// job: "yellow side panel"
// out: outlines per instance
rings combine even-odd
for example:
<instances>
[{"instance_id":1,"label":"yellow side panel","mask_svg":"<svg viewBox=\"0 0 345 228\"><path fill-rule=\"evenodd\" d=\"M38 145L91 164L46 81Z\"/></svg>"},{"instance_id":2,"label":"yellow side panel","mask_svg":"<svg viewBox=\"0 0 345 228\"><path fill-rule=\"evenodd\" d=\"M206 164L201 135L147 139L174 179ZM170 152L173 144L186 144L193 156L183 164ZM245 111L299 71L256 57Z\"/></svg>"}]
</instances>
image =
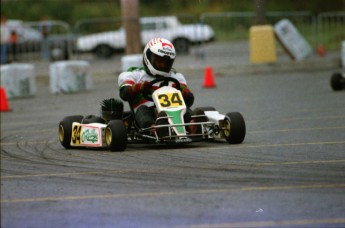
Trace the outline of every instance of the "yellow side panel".
<instances>
[{"instance_id":1,"label":"yellow side panel","mask_svg":"<svg viewBox=\"0 0 345 228\"><path fill-rule=\"evenodd\" d=\"M277 58L276 53L275 39L273 27L270 25L255 25L257 26L252 26L250 29L250 59L251 63L269 63L276 62Z\"/></svg>"}]
</instances>

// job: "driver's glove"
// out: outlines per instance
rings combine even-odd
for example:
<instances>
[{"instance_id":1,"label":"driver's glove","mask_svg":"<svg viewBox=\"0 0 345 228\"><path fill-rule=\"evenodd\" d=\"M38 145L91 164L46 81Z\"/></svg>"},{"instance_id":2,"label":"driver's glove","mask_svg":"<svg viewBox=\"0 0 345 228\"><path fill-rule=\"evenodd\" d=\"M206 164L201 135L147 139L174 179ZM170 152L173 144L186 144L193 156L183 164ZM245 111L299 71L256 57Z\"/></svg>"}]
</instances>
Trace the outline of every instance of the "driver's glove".
<instances>
[{"instance_id":1,"label":"driver's glove","mask_svg":"<svg viewBox=\"0 0 345 228\"><path fill-rule=\"evenodd\" d=\"M182 90L182 95L185 101L187 107L191 107L193 105L194 101L194 96L192 92L187 88L186 88Z\"/></svg>"},{"instance_id":2,"label":"driver's glove","mask_svg":"<svg viewBox=\"0 0 345 228\"><path fill-rule=\"evenodd\" d=\"M131 86L131 89L130 87L129 92L131 96L138 95L140 93L146 93L150 92L149 89L149 84L151 84L147 81L141 83L137 83Z\"/></svg>"},{"instance_id":3,"label":"driver's glove","mask_svg":"<svg viewBox=\"0 0 345 228\"><path fill-rule=\"evenodd\" d=\"M187 86L181 86L181 92L187 107L191 107L193 105L194 101L194 96L192 92L191 92ZM173 82L172 87L176 88L176 84L174 83Z\"/></svg>"}]
</instances>

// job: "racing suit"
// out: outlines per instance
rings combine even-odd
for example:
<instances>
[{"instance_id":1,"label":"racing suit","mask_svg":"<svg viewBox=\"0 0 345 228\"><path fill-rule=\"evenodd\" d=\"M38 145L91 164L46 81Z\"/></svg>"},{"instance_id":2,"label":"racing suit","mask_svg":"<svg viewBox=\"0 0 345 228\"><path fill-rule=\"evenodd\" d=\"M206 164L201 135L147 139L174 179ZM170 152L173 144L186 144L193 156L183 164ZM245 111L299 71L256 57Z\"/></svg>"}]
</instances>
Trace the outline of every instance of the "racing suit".
<instances>
[{"instance_id":1,"label":"racing suit","mask_svg":"<svg viewBox=\"0 0 345 228\"><path fill-rule=\"evenodd\" d=\"M128 101L131 107L135 113L135 118L140 128L147 128L155 123L156 115L153 102L149 101L144 98L142 93L133 93L131 88L134 86L147 83L157 78L158 77L151 76L148 72L144 67L136 68L138 67L133 67L127 71L120 74L118 79L118 83L120 96L124 101ZM190 91L187 85L186 80L183 75L172 70L170 73L170 77L177 79L180 83L182 94L186 104L187 108L186 113L184 117L185 122L190 122L192 112L190 108L194 102L194 95ZM152 90L159 88L159 83L153 85ZM174 86L174 83L170 82L169 86Z\"/></svg>"}]
</instances>

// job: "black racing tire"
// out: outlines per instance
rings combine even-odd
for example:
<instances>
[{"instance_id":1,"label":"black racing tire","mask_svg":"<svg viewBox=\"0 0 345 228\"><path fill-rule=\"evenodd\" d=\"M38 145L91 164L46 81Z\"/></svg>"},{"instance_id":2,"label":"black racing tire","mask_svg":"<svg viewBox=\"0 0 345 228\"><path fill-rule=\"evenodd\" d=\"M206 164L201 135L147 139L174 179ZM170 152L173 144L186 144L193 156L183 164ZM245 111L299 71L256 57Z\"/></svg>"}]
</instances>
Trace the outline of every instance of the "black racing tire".
<instances>
[{"instance_id":1,"label":"black racing tire","mask_svg":"<svg viewBox=\"0 0 345 228\"><path fill-rule=\"evenodd\" d=\"M89 116L85 116L81 121L82 124L98 123L100 123L105 124L105 120L103 119L99 116L91 115L87 115Z\"/></svg>"},{"instance_id":2,"label":"black racing tire","mask_svg":"<svg viewBox=\"0 0 345 228\"><path fill-rule=\"evenodd\" d=\"M189 52L190 44L189 40L185 38L178 38L173 41L173 44L178 55L179 54L187 54Z\"/></svg>"},{"instance_id":3,"label":"black racing tire","mask_svg":"<svg viewBox=\"0 0 345 228\"><path fill-rule=\"evenodd\" d=\"M114 51L113 48L106 44L101 44L97 46L94 50L94 54L99 58L106 59L110 58L114 55Z\"/></svg>"},{"instance_id":4,"label":"black racing tire","mask_svg":"<svg viewBox=\"0 0 345 228\"><path fill-rule=\"evenodd\" d=\"M331 77L330 84L331 82L331 86L333 90L338 91L343 89L345 85L345 80L341 74L342 73L333 73Z\"/></svg>"},{"instance_id":5,"label":"black racing tire","mask_svg":"<svg viewBox=\"0 0 345 228\"><path fill-rule=\"evenodd\" d=\"M59 140L61 144L64 148L69 149L71 148L70 141L71 143L72 131L72 126L73 122L77 122L80 123L83 118L83 116L81 115L75 115L73 116L67 116L62 119L59 124Z\"/></svg>"},{"instance_id":6,"label":"black racing tire","mask_svg":"<svg viewBox=\"0 0 345 228\"><path fill-rule=\"evenodd\" d=\"M127 146L127 131L125 126L122 120L111 120L108 124L105 130L105 139L108 146L108 147L111 151L120 152L125 150Z\"/></svg>"},{"instance_id":7,"label":"black racing tire","mask_svg":"<svg viewBox=\"0 0 345 228\"><path fill-rule=\"evenodd\" d=\"M227 113L224 119L223 126L224 130L224 135L226 139L229 144L239 144L243 142L246 134L246 127L245 122L243 117L240 113L236 112L229 112L231 113Z\"/></svg>"}]
</instances>

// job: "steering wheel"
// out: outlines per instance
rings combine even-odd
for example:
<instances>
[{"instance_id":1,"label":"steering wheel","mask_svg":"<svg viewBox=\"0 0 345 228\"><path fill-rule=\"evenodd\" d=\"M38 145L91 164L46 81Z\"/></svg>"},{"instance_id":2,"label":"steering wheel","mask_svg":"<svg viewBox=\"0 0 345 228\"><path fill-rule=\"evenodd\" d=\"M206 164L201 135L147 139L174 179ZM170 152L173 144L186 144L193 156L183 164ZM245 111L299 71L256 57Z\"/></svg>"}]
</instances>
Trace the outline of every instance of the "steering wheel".
<instances>
[{"instance_id":1,"label":"steering wheel","mask_svg":"<svg viewBox=\"0 0 345 228\"><path fill-rule=\"evenodd\" d=\"M157 83L160 82L162 82L159 87L161 87L169 85L169 82L171 82L175 83L176 87L175 88L179 90L181 90L181 86L179 81L177 79L170 77L159 77L149 82L148 86L143 94L144 98L149 101L153 101L152 97L152 93L150 91L152 90L152 86Z\"/></svg>"}]
</instances>

